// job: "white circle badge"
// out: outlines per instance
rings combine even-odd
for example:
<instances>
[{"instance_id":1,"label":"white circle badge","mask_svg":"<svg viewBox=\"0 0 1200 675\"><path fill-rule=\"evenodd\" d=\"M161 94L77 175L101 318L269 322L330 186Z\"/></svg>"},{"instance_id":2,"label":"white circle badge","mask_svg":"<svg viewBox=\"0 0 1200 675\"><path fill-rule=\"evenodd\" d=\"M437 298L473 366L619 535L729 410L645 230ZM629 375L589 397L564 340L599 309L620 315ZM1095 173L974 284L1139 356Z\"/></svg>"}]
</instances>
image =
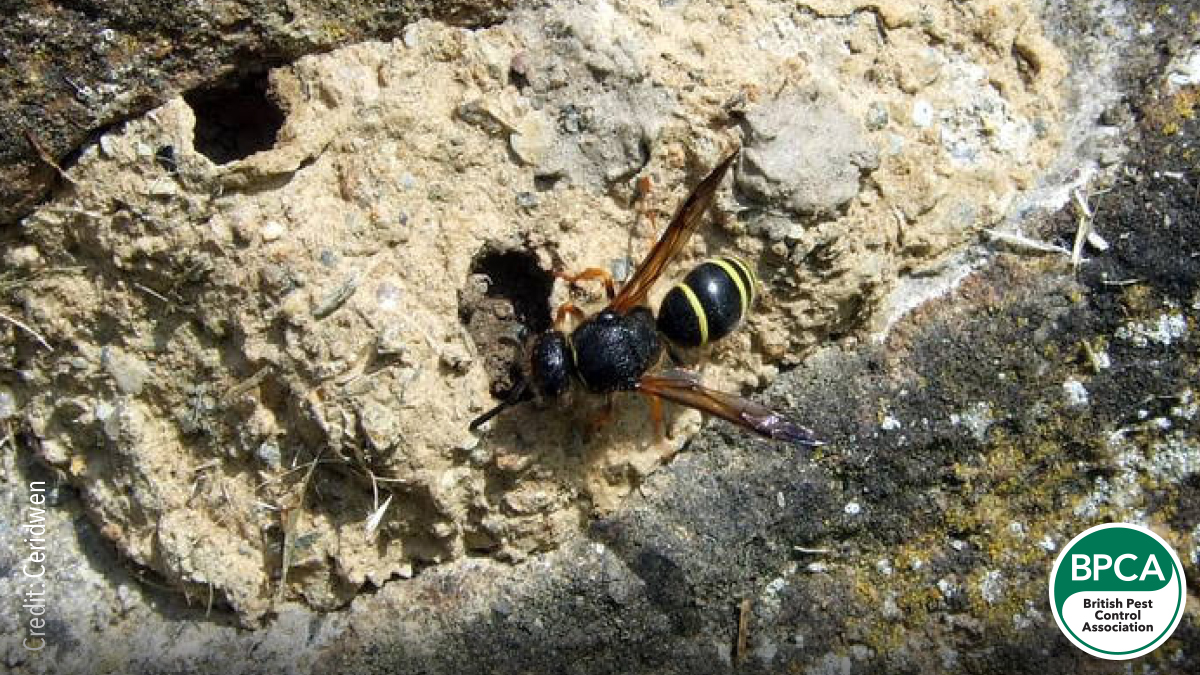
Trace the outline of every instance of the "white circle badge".
<instances>
[{"instance_id":1,"label":"white circle badge","mask_svg":"<svg viewBox=\"0 0 1200 675\"><path fill-rule=\"evenodd\" d=\"M1183 568L1175 551L1159 536L1147 529L1129 524L1113 523L1093 527L1076 536L1061 552L1050 574L1049 597L1054 617L1060 629L1072 643L1093 656L1110 660L1128 660L1151 652L1169 638L1182 618L1186 588Z\"/></svg>"}]
</instances>

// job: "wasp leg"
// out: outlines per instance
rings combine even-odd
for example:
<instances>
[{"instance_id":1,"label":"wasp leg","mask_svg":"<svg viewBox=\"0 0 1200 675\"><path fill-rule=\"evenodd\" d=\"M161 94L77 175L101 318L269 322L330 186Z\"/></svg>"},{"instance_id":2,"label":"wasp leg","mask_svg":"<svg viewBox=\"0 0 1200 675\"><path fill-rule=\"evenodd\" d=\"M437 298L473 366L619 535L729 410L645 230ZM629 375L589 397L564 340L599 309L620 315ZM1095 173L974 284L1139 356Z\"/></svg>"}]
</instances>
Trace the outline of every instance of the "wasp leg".
<instances>
[{"instance_id":1,"label":"wasp leg","mask_svg":"<svg viewBox=\"0 0 1200 675\"><path fill-rule=\"evenodd\" d=\"M554 323L555 329L559 330L565 333L565 321L568 315L574 318L577 322L581 322L586 318L586 314L580 309L572 303L566 302L559 306L556 312Z\"/></svg>"},{"instance_id":2,"label":"wasp leg","mask_svg":"<svg viewBox=\"0 0 1200 675\"><path fill-rule=\"evenodd\" d=\"M612 419L614 411L614 403L612 394L607 394L605 398L605 403L597 415L590 420L588 426L588 438L590 439L595 437L603 426L604 426Z\"/></svg>"},{"instance_id":3,"label":"wasp leg","mask_svg":"<svg viewBox=\"0 0 1200 675\"><path fill-rule=\"evenodd\" d=\"M645 395L650 407L650 415L655 428L656 438L660 444L670 439L669 430L665 425L664 408L661 398L646 393Z\"/></svg>"},{"instance_id":4,"label":"wasp leg","mask_svg":"<svg viewBox=\"0 0 1200 675\"><path fill-rule=\"evenodd\" d=\"M575 284L581 281L593 279L600 279L604 284L607 297L610 301L616 296L615 282L610 272L603 268L588 268L575 275L557 274L558 277L571 284Z\"/></svg>"},{"instance_id":5,"label":"wasp leg","mask_svg":"<svg viewBox=\"0 0 1200 675\"><path fill-rule=\"evenodd\" d=\"M639 205L638 211L640 216L650 223L650 239L649 246L651 249L658 238L657 213L650 205L650 201L649 197L653 187L653 184L649 176L643 176L638 179L636 188Z\"/></svg>"}]
</instances>

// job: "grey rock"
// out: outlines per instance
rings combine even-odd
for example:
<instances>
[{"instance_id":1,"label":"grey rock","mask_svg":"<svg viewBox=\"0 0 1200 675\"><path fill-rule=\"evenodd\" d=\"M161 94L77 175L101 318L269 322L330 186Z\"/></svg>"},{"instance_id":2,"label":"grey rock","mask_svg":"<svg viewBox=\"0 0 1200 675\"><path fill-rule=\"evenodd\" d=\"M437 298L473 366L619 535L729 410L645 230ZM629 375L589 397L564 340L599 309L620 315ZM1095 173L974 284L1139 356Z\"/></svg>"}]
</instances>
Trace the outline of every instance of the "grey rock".
<instances>
[{"instance_id":1,"label":"grey rock","mask_svg":"<svg viewBox=\"0 0 1200 675\"><path fill-rule=\"evenodd\" d=\"M16 415L17 411L17 406L15 398L10 389L6 387L0 387L0 421L8 420Z\"/></svg>"},{"instance_id":2,"label":"grey rock","mask_svg":"<svg viewBox=\"0 0 1200 675\"><path fill-rule=\"evenodd\" d=\"M101 362L113 380L118 390L125 394L136 396L141 393L144 385L151 376L151 371L143 361L119 348L113 347L105 347L101 353Z\"/></svg>"},{"instance_id":3,"label":"grey rock","mask_svg":"<svg viewBox=\"0 0 1200 675\"><path fill-rule=\"evenodd\" d=\"M746 117L747 141L740 170L737 174L737 185L750 200L805 215L830 214L858 194L861 176L878 167L878 153L865 136L857 121L846 113L830 93L815 89L806 91L790 91L751 111Z\"/></svg>"},{"instance_id":4,"label":"grey rock","mask_svg":"<svg viewBox=\"0 0 1200 675\"><path fill-rule=\"evenodd\" d=\"M879 102L872 104L868 110L867 115L864 121L866 128L871 131L876 131L885 128L889 121L889 114L885 105Z\"/></svg>"},{"instance_id":5,"label":"grey rock","mask_svg":"<svg viewBox=\"0 0 1200 675\"><path fill-rule=\"evenodd\" d=\"M272 439L264 441L259 445L255 452L255 457L267 467L273 470L277 470L281 468L282 464L282 458L281 451L276 441Z\"/></svg>"},{"instance_id":6,"label":"grey rock","mask_svg":"<svg viewBox=\"0 0 1200 675\"><path fill-rule=\"evenodd\" d=\"M586 185L617 183L640 170L648 160L648 147L663 122L677 107L672 94L648 80L642 54L651 47L624 33L614 37L593 24L602 18L566 5L534 11L516 11L509 22L513 29L527 35L530 43L544 46L524 53L520 58L522 77L529 83L522 92L535 110L544 110L553 123L538 133L553 137L557 131L569 137L570 142L555 142L549 159L539 164L539 176L565 176L575 183Z\"/></svg>"}]
</instances>

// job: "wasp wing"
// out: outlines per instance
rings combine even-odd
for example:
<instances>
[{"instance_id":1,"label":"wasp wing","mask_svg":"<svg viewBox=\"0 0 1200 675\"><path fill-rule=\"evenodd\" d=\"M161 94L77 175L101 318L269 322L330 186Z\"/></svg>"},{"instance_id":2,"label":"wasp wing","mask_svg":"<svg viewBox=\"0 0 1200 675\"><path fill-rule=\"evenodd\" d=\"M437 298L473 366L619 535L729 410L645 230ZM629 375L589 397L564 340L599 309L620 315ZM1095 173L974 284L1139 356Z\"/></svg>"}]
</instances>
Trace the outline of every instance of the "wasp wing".
<instances>
[{"instance_id":1,"label":"wasp wing","mask_svg":"<svg viewBox=\"0 0 1200 675\"><path fill-rule=\"evenodd\" d=\"M714 168L706 178L700 182L678 209L665 232L607 308L622 315L641 303L670 260L677 254L700 224L703 216L715 199L717 189L729 168L739 154L736 150Z\"/></svg>"},{"instance_id":2,"label":"wasp wing","mask_svg":"<svg viewBox=\"0 0 1200 675\"><path fill-rule=\"evenodd\" d=\"M697 374L682 370L669 370L643 376L638 384L638 391L716 416L766 437L810 447L824 445L814 435L812 431L757 403L735 395L710 389L700 385Z\"/></svg>"}]
</instances>

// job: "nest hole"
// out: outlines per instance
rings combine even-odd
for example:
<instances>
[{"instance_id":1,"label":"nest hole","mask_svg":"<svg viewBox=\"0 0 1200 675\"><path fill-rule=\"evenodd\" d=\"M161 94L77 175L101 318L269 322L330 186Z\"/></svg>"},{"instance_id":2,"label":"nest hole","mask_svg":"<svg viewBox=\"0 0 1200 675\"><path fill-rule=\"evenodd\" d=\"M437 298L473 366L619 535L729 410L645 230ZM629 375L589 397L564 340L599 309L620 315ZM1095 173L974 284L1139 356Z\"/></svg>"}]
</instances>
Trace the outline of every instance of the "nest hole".
<instances>
[{"instance_id":1,"label":"nest hole","mask_svg":"<svg viewBox=\"0 0 1200 675\"><path fill-rule=\"evenodd\" d=\"M502 397L512 390L520 376L520 343L525 336L542 332L551 327L550 295L553 289L554 275L539 266L537 258L532 252L512 249L500 250L486 245L473 259L468 282L459 296L460 319L475 342L492 382L492 393Z\"/></svg>"},{"instance_id":2,"label":"nest hole","mask_svg":"<svg viewBox=\"0 0 1200 675\"><path fill-rule=\"evenodd\" d=\"M269 94L269 82L266 71L244 75L234 80L206 88L192 90L184 95L185 100L193 110L196 120L194 131L194 148L216 164L224 164L242 159L256 152L272 149L285 119L283 112Z\"/></svg>"}]
</instances>

